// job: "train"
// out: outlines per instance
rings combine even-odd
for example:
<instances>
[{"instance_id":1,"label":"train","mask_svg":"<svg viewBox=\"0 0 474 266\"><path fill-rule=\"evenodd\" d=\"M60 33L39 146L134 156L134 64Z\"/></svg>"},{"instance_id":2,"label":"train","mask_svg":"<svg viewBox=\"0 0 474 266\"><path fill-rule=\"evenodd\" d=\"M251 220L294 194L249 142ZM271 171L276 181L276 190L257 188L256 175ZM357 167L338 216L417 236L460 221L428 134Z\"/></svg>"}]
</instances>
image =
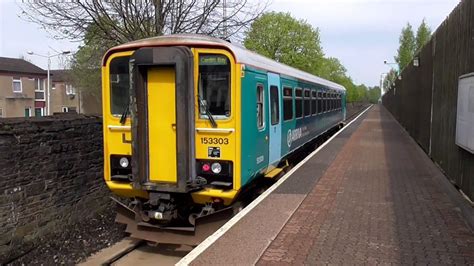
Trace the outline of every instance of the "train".
<instances>
[{"instance_id":1,"label":"train","mask_svg":"<svg viewBox=\"0 0 474 266\"><path fill-rule=\"evenodd\" d=\"M211 215L232 206L245 189L260 179L273 179L281 176L288 164L286 160L300 148L343 122L346 115L346 91L343 86L277 62L225 40L201 35L179 34L150 38L126 43L112 48L104 55L102 63L102 85L104 158L104 177L106 185L115 194L129 201L121 205L132 214L132 220L141 226L163 229L189 228L195 225L197 219Z\"/></svg>"}]
</instances>

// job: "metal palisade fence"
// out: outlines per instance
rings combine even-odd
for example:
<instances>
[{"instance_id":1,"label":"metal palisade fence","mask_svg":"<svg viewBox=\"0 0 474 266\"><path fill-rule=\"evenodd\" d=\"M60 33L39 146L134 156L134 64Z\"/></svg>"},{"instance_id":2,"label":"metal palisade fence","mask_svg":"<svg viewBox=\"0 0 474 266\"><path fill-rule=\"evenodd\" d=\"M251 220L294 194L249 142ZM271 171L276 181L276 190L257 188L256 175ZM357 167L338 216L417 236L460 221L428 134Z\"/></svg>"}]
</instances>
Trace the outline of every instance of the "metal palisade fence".
<instances>
[{"instance_id":1,"label":"metal palisade fence","mask_svg":"<svg viewBox=\"0 0 474 266\"><path fill-rule=\"evenodd\" d=\"M413 62L402 71L401 76L385 94L382 99L383 104L418 143L432 159L445 172L446 176L460 188L470 199L474 201L474 155L456 145L456 123L459 76L474 72L474 0L463 0L459 4L433 35L431 39L415 57L419 62L418 66L414 66Z\"/></svg>"}]
</instances>

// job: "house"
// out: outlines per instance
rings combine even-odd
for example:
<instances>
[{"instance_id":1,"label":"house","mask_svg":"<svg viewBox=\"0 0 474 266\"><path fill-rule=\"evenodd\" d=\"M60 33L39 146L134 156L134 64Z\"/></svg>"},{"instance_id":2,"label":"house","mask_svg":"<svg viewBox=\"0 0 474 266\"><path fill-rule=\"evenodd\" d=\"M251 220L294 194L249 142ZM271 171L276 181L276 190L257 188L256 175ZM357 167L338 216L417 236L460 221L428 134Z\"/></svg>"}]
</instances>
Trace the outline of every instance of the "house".
<instances>
[{"instance_id":1,"label":"house","mask_svg":"<svg viewBox=\"0 0 474 266\"><path fill-rule=\"evenodd\" d=\"M101 114L101 97L90 93L80 93L72 86L68 74L68 70L50 70L50 96L48 100L47 79L47 72L39 67L23 59L14 58L0 57L0 118L13 117L23 117L42 116L62 112L73 112L89 114ZM50 112L47 111L50 107Z\"/></svg>"},{"instance_id":2,"label":"house","mask_svg":"<svg viewBox=\"0 0 474 266\"><path fill-rule=\"evenodd\" d=\"M51 95L51 99L50 101L52 113L63 112L75 112L85 114L102 114L101 92L100 87L95 94L87 91L78 91L72 84L70 70L52 70L50 71L52 82Z\"/></svg>"},{"instance_id":3,"label":"house","mask_svg":"<svg viewBox=\"0 0 474 266\"><path fill-rule=\"evenodd\" d=\"M50 98L51 113L66 112L74 112L81 113L81 102L80 95L72 85L68 76L69 70L52 70L50 71L52 83L51 88L51 100Z\"/></svg>"},{"instance_id":4,"label":"house","mask_svg":"<svg viewBox=\"0 0 474 266\"><path fill-rule=\"evenodd\" d=\"M0 57L0 117L20 117L41 116L46 114L46 101L47 97L45 88L46 86L47 72L26 60L13 58Z\"/></svg>"}]
</instances>

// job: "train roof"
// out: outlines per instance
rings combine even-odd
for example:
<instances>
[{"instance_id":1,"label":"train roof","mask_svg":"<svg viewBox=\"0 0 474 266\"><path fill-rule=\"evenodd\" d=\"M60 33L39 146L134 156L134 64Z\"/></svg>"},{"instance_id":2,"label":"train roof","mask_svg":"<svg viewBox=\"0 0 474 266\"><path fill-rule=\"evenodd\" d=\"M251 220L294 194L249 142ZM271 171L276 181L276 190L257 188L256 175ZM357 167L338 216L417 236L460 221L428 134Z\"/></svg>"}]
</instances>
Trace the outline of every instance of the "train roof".
<instances>
[{"instance_id":1,"label":"train roof","mask_svg":"<svg viewBox=\"0 0 474 266\"><path fill-rule=\"evenodd\" d=\"M195 34L175 34L149 38L126 43L112 48L108 51L104 57L103 63L104 65L109 55L114 52L134 49L142 47L165 46L172 46L176 45L204 47L215 47L224 48L228 50L234 55L236 62L272 72L292 77L309 82L323 85L338 90L346 90L343 86L289 66L278 62L258 54L238 45L217 38Z\"/></svg>"}]
</instances>

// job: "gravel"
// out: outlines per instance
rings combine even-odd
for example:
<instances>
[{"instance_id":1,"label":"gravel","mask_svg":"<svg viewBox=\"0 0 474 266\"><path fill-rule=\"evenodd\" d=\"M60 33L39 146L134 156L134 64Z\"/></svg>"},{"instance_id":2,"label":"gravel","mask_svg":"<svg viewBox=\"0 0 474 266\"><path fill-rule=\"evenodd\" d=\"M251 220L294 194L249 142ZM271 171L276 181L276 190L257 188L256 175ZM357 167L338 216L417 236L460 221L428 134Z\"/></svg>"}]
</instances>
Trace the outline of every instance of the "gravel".
<instances>
[{"instance_id":1,"label":"gravel","mask_svg":"<svg viewBox=\"0 0 474 266\"><path fill-rule=\"evenodd\" d=\"M27 253L13 261L8 265L74 265L82 261L90 255L119 241L126 236L124 225L115 223L115 205L111 202L111 206L87 219L71 225L57 233L50 234L40 239L38 243L40 244Z\"/></svg>"}]
</instances>

